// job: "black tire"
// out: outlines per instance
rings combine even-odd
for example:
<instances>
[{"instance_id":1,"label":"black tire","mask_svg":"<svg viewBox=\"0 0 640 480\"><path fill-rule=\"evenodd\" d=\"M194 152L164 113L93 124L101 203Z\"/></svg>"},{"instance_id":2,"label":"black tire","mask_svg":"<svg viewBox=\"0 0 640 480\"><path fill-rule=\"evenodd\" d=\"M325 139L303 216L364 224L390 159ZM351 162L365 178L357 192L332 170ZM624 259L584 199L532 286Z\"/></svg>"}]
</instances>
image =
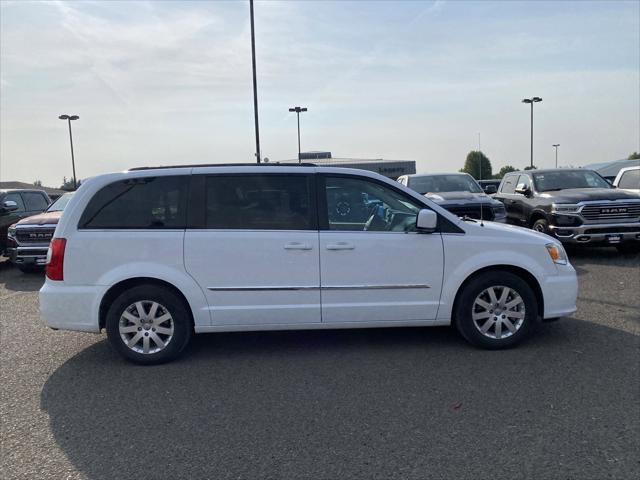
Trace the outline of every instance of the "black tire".
<instances>
[{"instance_id":1,"label":"black tire","mask_svg":"<svg viewBox=\"0 0 640 480\"><path fill-rule=\"evenodd\" d=\"M538 317L538 305L535 294L527 282L520 277L510 272L496 270L482 273L473 278L463 286L456 301L454 316L454 324L463 337L473 345L487 349L498 349L511 347L529 337L535 328ZM499 320L495 322L494 310L479 311L480 315L491 312L486 320L490 320L494 322L485 335L479 329L487 324L481 320L477 320L483 324L477 327L472 315L476 309L476 299L491 287L496 287L494 291L499 298L503 290L497 287L507 287L520 296L524 306L524 317L518 326L518 319L505 318L516 329L514 333L507 327L508 335L497 330L496 323L500 323L500 329L507 328L501 311L497 309ZM501 334L501 338L489 338L492 333L496 335ZM509 299L518 300L510 294ZM515 314L511 309L507 313ZM508 303L512 300L508 300L504 303ZM522 309L519 305L517 308Z\"/></svg>"},{"instance_id":2,"label":"black tire","mask_svg":"<svg viewBox=\"0 0 640 480\"><path fill-rule=\"evenodd\" d=\"M169 288L153 285L139 285L128 290L119 295L111 305L108 310L105 324L108 338L113 347L124 357L128 360L139 364L150 365L168 362L177 358L188 344L192 336L193 328L191 316L187 306L182 298ZM161 314L168 313L171 317L170 321L166 321L160 325L156 322L157 327L166 329L173 326L173 335L165 335L161 333L151 333L156 331L152 321L147 320L143 327L138 327L140 334L146 336L153 335L167 342L165 346L156 352L142 353L128 347L121 335L120 330L121 316L137 302L142 302L146 314L150 313L152 302L157 302L159 306L157 312ZM149 350L160 348L153 340L153 336L146 340L150 346ZM138 325L123 319L130 328ZM132 332L123 335L131 335L130 340L138 333ZM138 340L134 347L143 348ZM139 339L144 342L144 337Z\"/></svg>"},{"instance_id":3,"label":"black tire","mask_svg":"<svg viewBox=\"0 0 640 480\"><path fill-rule=\"evenodd\" d=\"M534 230L545 234L550 235L549 222L545 219L537 219L533 224L531 228Z\"/></svg>"},{"instance_id":4,"label":"black tire","mask_svg":"<svg viewBox=\"0 0 640 480\"><path fill-rule=\"evenodd\" d=\"M619 252L625 254L629 254L640 253L640 242L634 241L630 242L628 242L617 245L616 247Z\"/></svg>"}]
</instances>

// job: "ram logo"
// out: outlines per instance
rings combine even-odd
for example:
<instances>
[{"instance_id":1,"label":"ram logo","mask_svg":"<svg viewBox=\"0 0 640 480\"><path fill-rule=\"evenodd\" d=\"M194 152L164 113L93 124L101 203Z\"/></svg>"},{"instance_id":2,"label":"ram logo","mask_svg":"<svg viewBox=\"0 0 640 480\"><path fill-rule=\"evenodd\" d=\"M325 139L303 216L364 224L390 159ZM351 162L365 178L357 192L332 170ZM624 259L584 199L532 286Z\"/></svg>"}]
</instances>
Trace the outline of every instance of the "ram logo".
<instances>
[{"instance_id":1,"label":"ram logo","mask_svg":"<svg viewBox=\"0 0 640 480\"><path fill-rule=\"evenodd\" d=\"M605 208L601 208L600 211L601 214L616 214L627 213L627 208L625 207L609 207Z\"/></svg>"},{"instance_id":2,"label":"ram logo","mask_svg":"<svg viewBox=\"0 0 640 480\"><path fill-rule=\"evenodd\" d=\"M29 233L29 238L32 239L44 239L51 238L52 234L48 233Z\"/></svg>"}]
</instances>

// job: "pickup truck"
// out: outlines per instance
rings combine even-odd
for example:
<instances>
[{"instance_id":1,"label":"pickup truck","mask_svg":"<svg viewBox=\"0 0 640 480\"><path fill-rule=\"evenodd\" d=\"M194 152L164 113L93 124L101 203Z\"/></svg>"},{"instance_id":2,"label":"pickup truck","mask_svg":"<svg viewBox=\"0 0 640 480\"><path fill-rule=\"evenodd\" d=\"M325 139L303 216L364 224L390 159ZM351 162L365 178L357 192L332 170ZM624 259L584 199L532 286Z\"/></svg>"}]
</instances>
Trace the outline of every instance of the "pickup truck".
<instances>
[{"instance_id":1,"label":"pickup truck","mask_svg":"<svg viewBox=\"0 0 640 480\"><path fill-rule=\"evenodd\" d=\"M0 255L6 254L7 245L7 231L10 226L23 218L39 213L45 210L51 202L50 198L44 191L36 189L2 189L0 192Z\"/></svg>"},{"instance_id":2,"label":"pickup truck","mask_svg":"<svg viewBox=\"0 0 640 480\"><path fill-rule=\"evenodd\" d=\"M44 267L50 242L53 237L55 229L63 211L73 194L72 191L61 196L43 212L23 219L12 225L8 229L7 253L11 261L23 272L35 270L40 267Z\"/></svg>"},{"instance_id":3,"label":"pickup truck","mask_svg":"<svg viewBox=\"0 0 640 480\"><path fill-rule=\"evenodd\" d=\"M502 203L493 199L484 191L473 177L466 173L438 173L436 174L423 174L405 175L398 178L398 182L423 195L459 217L465 217L505 223L505 209ZM494 188L491 193L496 193Z\"/></svg>"},{"instance_id":4,"label":"pickup truck","mask_svg":"<svg viewBox=\"0 0 640 480\"><path fill-rule=\"evenodd\" d=\"M635 193L616 188L594 171L586 169L551 169L547 170L533 170L509 173L503 178L498 192L493 198L504 203L507 214L507 223L528 227L555 237L564 243L590 245L612 245L623 251L638 251L640 244L640 195Z\"/></svg>"}]
</instances>

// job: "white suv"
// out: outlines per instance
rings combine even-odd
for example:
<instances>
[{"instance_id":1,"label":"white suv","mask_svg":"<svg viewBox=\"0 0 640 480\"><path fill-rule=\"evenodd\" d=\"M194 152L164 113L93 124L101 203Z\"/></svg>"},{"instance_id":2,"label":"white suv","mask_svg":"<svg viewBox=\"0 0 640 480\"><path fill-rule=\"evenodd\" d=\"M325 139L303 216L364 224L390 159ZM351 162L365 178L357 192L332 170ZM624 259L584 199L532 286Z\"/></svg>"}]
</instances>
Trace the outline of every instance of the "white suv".
<instances>
[{"instance_id":1,"label":"white suv","mask_svg":"<svg viewBox=\"0 0 640 480\"><path fill-rule=\"evenodd\" d=\"M68 205L58 225L48 254L47 279L40 292L41 314L51 328L96 332L105 329L112 345L128 359L144 364L159 363L175 358L187 345L193 333L231 331L446 325L453 323L470 343L487 348L510 347L529 335L539 319L553 319L576 311L577 277L560 243L546 235L509 225L460 219L414 191L374 173L354 169L280 165L230 165L144 168L99 176L84 182Z\"/></svg>"}]
</instances>

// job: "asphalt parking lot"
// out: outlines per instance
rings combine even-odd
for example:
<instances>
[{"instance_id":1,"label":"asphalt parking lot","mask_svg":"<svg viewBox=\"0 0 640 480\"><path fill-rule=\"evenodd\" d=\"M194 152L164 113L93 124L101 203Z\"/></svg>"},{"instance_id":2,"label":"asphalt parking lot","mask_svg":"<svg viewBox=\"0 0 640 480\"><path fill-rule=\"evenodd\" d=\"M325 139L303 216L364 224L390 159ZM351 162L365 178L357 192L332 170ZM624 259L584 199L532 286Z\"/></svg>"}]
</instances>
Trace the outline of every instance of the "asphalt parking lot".
<instances>
[{"instance_id":1,"label":"asphalt parking lot","mask_svg":"<svg viewBox=\"0 0 640 480\"><path fill-rule=\"evenodd\" d=\"M174 363L153 368L130 365L109 348L104 335L51 331L39 321L37 295L43 275L23 275L0 257L1 455L0 470L2 479L236 478L257 479L431 478L476 479L550 478L567 479L640 479L640 255L619 255L613 248L570 252L580 277L579 311L570 318L541 326L533 339L511 351L489 352L470 348L451 328L213 334L197 336L187 356Z\"/></svg>"}]
</instances>

